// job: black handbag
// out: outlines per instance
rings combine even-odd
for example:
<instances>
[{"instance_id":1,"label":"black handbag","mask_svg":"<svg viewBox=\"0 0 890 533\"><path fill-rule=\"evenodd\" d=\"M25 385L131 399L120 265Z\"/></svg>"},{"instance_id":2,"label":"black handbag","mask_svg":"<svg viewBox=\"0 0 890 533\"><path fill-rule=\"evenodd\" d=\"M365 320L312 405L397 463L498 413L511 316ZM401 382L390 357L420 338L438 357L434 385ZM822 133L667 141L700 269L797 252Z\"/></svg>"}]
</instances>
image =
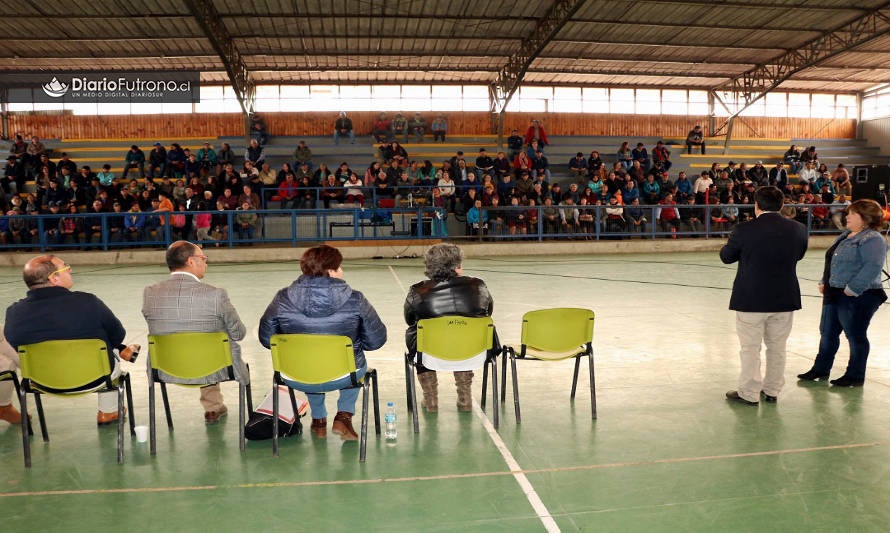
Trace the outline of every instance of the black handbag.
<instances>
[{"instance_id":1,"label":"black handbag","mask_svg":"<svg viewBox=\"0 0 890 533\"><path fill-rule=\"evenodd\" d=\"M245 437L249 440L267 440L273 437L273 417L264 413L252 412L245 426ZM293 424L291 424L279 418L278 431L279 438L302 434L302 425L299 418L295 418Z\"/></svg>"},{"instance_id":2,"label":"black handbag","mask_svg":"<svg viewBox=\"0 0 890 533\"><path fill-rule=\"evenodd\" d=\"M283 386L278 386L279 402L279 410L278 433L279 437L286 437L302 434L302 425L300 419L305 413L308 406L304 400L297 400L293 394L293 390ZM248 421L245 425L245 437L249 440L267 440L273 438L272 393L271 391L263 401L249 417Z\"/></svg>"}]
</instances>

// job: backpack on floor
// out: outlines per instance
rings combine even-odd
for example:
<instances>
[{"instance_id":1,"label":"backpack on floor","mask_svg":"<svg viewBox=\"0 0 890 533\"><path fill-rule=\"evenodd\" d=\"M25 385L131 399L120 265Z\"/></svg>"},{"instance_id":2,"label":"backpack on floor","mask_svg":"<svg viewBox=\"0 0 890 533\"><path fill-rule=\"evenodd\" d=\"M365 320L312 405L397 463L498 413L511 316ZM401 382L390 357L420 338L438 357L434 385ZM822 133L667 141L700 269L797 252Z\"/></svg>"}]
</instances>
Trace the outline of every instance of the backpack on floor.
<instances>
[{"instance_id":1,"label":"backpack on floor","mask_svg":"<svg viewBox=\"0 0 890 533\"><path fill-rule=\"evenodd\" d=\"M279 403L279 415L278 434L280 438L302 434L302 426L300 417L304 416L308 408L308 402L300 398L294 397L296 407L292 404L289 389L284 386L278 385ZM262 402L250 416L248 421L245 425L245 437L250 440L267 440L273 438L273 392L270 391Z\"/></svg>"}]
</instances>

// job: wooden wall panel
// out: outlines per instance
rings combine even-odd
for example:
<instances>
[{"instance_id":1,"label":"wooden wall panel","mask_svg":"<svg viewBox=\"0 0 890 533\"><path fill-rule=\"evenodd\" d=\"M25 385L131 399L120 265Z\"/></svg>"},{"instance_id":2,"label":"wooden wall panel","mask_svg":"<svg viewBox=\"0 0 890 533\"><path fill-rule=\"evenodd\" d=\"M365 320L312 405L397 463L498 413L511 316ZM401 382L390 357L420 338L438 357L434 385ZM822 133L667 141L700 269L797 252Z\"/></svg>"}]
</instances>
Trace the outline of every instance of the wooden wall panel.
<instances>
[{"instance_id":1,"label":"wooden wall panel","mask_svg":"<svg viewBox=\"0 0 890 533\"><path fill-rule=\"evenodd\" d=\"M221 136L237 136L244 131L241 114L101 116L46 115L9 115L10 132L22 132L49 139L165 139L210 138ZM708 118L701 116L583 114L578 113L508 113L505 118L505 133L514 128L524 132L533 119L540 119L549 135L652 137L659 136L669 138L685 137L692 125L701 124L707 130ZM759 117L738 117L735 122L733 138L787 139L792 138L856 138L856 122L852 119L786 119ZM337 112L314 113L269 113L264 116L271 134L287 136L331 136ZM490 133L490 116L488 112L444 113L449 121L449 133L453 135L481 135ZM359 135L368 135L377 112L354 112L349 114ZM425 120L430 124L436 113L424 113Z\"/></svg>"},{"instance_id":2,"label":"wooden wall panel","mask_svg":"<svg viewBox=\"0 0 890 533\"><path fill-rule=\"evenodd\" d=\"M21 132L34 134L46 139L170 139L201 138L238 135L243 129L243 121L240 114L209 114L195 115L170 114L166 115L135 115L131 116L119 115L92 116L56 115L41 115L29 116L9 115L9 128L11 132Z\"/></svg>"}]
</instances>

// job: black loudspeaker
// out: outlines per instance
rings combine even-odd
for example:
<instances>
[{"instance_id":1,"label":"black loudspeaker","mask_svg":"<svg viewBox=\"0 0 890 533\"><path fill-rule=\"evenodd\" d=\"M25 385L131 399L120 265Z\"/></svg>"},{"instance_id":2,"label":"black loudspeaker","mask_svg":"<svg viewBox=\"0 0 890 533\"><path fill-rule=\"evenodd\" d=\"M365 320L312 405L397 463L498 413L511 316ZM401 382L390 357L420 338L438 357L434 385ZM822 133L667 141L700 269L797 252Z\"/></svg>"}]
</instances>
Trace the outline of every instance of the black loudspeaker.
<instances>
[{"instance_id":1,"label":"black loudspeaker","mask_svg":"<svg viewBox=\"0 0 890 533\"><path fill-rule=\"evenodd\" d=\"M851 174L853 200L864 199L872 199L876 200L883 205L885 205L885 199L890 192L890 166L858 166L853 168Z\"/></svg>"}]
</instances>

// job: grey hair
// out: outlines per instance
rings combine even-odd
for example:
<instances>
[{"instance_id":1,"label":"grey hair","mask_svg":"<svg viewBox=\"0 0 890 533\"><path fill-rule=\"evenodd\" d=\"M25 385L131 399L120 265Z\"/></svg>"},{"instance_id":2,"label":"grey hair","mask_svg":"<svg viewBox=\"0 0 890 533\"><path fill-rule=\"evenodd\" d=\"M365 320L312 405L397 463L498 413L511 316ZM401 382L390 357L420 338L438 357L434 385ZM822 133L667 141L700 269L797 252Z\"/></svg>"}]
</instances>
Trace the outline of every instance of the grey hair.
<instances>
[{"instance_id":1,"label":"grey hair","mask_svg":"<svg viewBox=\"0 0 890 533\"><path fill-rule=\"evenodd\" d=\"M425 269L425 273L431 280L439 282L448 280L456 276L456 269L460 268L463 262L464 256L463 252L457 245L445 243L441 243L433 246L428 249L424 257Z\"/></svg>"}]
</instances>

